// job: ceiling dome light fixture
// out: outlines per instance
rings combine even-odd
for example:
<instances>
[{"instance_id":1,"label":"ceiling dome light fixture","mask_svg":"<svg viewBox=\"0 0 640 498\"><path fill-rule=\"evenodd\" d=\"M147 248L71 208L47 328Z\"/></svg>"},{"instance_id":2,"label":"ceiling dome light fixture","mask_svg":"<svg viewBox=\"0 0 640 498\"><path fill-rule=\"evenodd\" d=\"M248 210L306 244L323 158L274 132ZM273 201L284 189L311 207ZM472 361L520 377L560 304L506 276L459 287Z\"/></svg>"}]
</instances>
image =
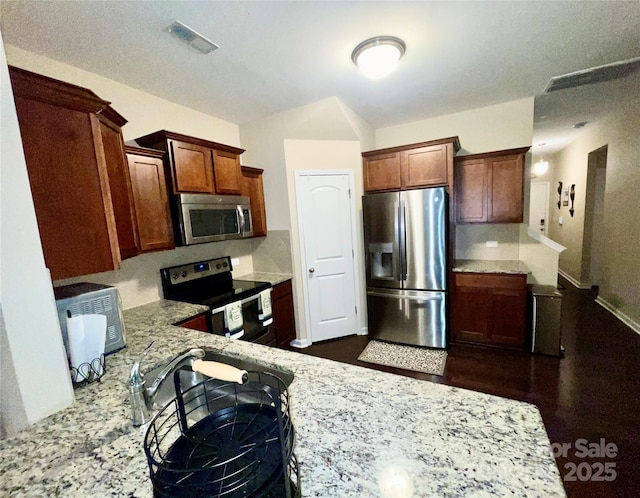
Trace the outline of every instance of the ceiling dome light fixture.
<instances>
[{"instance_id":1,"label":"ceiling dome light fixture","mask_svg":"<svg viewBox=\"0 0 640 498\"><path fill-rule=\"evenodd\" d=\"M351 56L352 60L364 75L372 79L379 79L391 73L395 68L406 49L406 45L401 39L391 36L380 36L368 39L359 44L353 51Z\"/></svg>"}]
</instances>

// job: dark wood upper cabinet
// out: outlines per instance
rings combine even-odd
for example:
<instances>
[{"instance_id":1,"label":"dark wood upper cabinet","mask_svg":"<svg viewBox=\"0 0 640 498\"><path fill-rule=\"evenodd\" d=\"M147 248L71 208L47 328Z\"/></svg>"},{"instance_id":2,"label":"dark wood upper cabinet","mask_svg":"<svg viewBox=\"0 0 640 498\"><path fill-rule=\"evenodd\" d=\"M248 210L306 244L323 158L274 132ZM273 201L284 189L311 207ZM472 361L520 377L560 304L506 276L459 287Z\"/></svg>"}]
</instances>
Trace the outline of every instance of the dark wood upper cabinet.
<instances>
[{"instance_id":1,"label":"dark wood upper cabinet","mask_svg":"<svg viewBox=\"0 0 640 498\"><path fill-rule=\"evenodd\" d=\"M127 121L120 115L109 107L108 112L104 112L98 115L104 154L108 172L110 192L114 211L121 260L136 256L139 252L139 245L133 196L129 172L127 165L121 128Z\"/></svg>"},{"instance_id":2,"label":"dark wood upper cabinet","mask_svg":"<svg viewBox=\"0 0 640 498\"><path fill-rule=\"evenodd\" d=\"M193 193L215 193L215 189L213 177L213 167L211 151L209 148L176 140L169 140L170 160L173 183L173 188L175 192Z\"/></svg>"},{"instance_id":3,"label":"dark wood upper cabinet","mask_svg":"<svg viewBox=\"0 0 640 498\"><path fill-rule=\"evenodd\" d=\"M524 157L529 147L458 157L455 159L455 193L456 223L522 223L523 219L524 185Z\"/></svg>"},{"instance_id":4,"label":"dark wood upper cabinet","mask_svg":"<svg viewBox=\"0 0 640 498\"><path fill-rule=\"evenodd\" d=\"M171 178L171 185L172 193L195 193L230 194L240 194L242 189L242 176L239 156L245 151L238 148L164 130L135 139L139 145L167 152L165 159Z\"/></svg>"},{"instance_id":5,"label":"dark wood upper cabinet","mask_svg":"<svg viewBox=\"0 0 640 498\"><path fill-rule=\"evenodd\" d=\"M14 95L30 184L45 261L54 280L118 269L121 258L120 241L124 257L133 253L136 235L132 222L131 206L126 206L128 178L122 174L127 172L119 126L124 121L109 106L109 102L102 100L90 90L10 66L9 71ZM122 228L122 238L117 232Z\"/></svg>"},{"instance_id":6,"label":"dark wood upper cabinet","mask_svg":"<svg viewBox=\"0 0 640 498\"><path fill-rule=\"evenodd\" d=\"M368 157L363 157L363 171L364 191L368 192L392 190L399 190L402 185L401 176L400 153L394 153L380 154Z\"/></svg>"},{"instance_id":7,"label":"dark wood upper cabinet","mask_svg":"<svg viewBox=\"0 0 640 498\"><path fill-rule=\"evenodd\" d=\"M391 191L436 186L450 186L454 155L461 148L457 137L443 139L366 152L362 153L363 161L363 179L365 192Z\"/></svg>"},{"instance_id":8,"label":"dark wood upper cabinet","mask_svg":"<svg viewBox=\"0 0 640 498\"><path fill-rule=\"evenodd\" d=\"M242 175L239 154L223 150L213 149L213 158L215 182L215 191L219 194L241 194L242 190Z\"/></svg>"},{"instance_id":9,"label":"dark wood upper cabinet","mask_svg":"<svg viewBox=\"0 0 640 498\"><path fill-rule=\"evenodd\" d=\"M403 182L402 187L407 189L411 188L444 185L448 185L448 177L447 173L452 157L448 157L448 144L440 144L424 147L419 147L414 149L402 151L401 156L402 178Z\"/></svg>"},{"instance_id":10,"label":"dark wood upper cabinet","mask_svg":"<svg viewBox=\"0 0 640 498\"><path fill-rule=\"evenodd\" d=\"M267 228L265 202L262 176L264 171L258 168L254 168L246 166L241 166L242 176L242 190L241 194L250 198L251 208L251 213L253 228L253 233L254 237L267 236Z\"/></svg>"},{"instance_id":11,"label":"dark wood upper cabinet","mask_svg":"<svg viewBox=\"0 0 640 498\"><path fill-rule=\"evenodd\" d=\"M139 247L141 252L148 252L174 248L173 231L163 162L164 152L156 150L130 146L126 146L126 151L131 181L136 220L136 225L139 236Z\"/></svg>"},{"instance_id":12,"label":"dark wood upper cabinet","mask_svg":"<svg viewBox=\"0 0 640 498\"><path fill-rule=\"evenodd\" d=\"M488 220L487 213L488 191L488 181L489 177L487 172L488 168L484 160L479 159L456 162L456 172L455 188L456 196L456 221L461 222L485 222Z\"/></svg>"}]
</instances>

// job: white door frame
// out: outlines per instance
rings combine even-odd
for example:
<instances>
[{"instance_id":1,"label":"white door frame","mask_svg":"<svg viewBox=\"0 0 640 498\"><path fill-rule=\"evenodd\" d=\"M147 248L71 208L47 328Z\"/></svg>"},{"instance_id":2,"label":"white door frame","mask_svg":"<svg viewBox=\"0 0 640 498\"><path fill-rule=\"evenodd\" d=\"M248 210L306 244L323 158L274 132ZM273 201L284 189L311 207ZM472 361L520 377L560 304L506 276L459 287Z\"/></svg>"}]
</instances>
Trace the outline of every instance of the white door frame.
<instances>
[{"instance_id":1,"label":"white door frame","mask_svg":"<svg viewBox=\"0 0 640 498\"><path fill-rule=\"evenodd\" d=\"M302 217L303 211L299 185L300 180L305 177L314 176L347 176L350 194L351 237L353 250L352 267L354 279L354 286L355 300L357 312L356 317L356 323L357 329L354 333L358 334L362 327L361 317L364 310L357 309L360 302L361 293L360 276L358 271L359 265L359 255L357 243L357 230L355 202L354 174L352 170L295 170L294 172L296 199L296 203L298 226L298 242L301 264L302 276L306 276L306 269L308 268L304 243L304 223ZM311 325L311 320L308 283L308 278L301 278L303 287L303 295L305 314L305 323L309 341L312 344L314 340Z\"/></svg>"}]
</instances>

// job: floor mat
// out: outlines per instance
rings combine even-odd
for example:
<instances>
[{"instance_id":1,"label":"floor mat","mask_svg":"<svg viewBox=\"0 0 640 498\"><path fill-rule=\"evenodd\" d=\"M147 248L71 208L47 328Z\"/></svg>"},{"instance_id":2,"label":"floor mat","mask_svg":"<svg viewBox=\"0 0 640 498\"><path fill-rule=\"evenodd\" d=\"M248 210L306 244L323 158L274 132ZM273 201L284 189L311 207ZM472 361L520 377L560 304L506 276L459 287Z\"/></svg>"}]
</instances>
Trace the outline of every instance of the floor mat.
<instances>
[{"instance_id":1,"label":"floor mat","mask_svg":"<svg viewBox=\"0 0 640 498\"><path fill-rule=\"evenodd\" d=\"M357 359L361 361L437 375L443 375L446 363L447 355L447 351L440 349L431 349L419 347L395 344L371 340Z\"/></svg>"}]
</instances>

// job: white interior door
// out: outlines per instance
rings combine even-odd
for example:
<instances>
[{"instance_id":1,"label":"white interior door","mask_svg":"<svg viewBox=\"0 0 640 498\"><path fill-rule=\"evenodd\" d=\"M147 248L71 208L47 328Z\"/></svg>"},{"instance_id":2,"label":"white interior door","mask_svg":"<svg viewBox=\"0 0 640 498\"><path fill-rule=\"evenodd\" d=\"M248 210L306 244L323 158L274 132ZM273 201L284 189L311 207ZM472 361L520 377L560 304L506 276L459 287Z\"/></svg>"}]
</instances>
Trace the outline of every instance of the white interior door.
<instances>
[{"instance_id":1,"label":"white interior door","mask_svg":"<svg viewBox=\"0 0 640 498\"><path fill-rule=\"evenodd\" d=\"M311 341L315 342L357 333L356 314L356 299L354 262L353 229L354 224L349 174L305 174L299 173L296 177L296 194L298 201L298 219L302 251L302 262L307 295L306 299Z\"/></svg>"},{"instance_id":2,"label":"white interior door","mask_svg":"<svg viewBox=\"0 0 640 498\"><path fill-rule=\"evenodd\" d=\"M549 200L549 182L531 182L530 197L529 226L539 231L546 236L548 235L548 223Z\"/></svg>"}]
</instances>

